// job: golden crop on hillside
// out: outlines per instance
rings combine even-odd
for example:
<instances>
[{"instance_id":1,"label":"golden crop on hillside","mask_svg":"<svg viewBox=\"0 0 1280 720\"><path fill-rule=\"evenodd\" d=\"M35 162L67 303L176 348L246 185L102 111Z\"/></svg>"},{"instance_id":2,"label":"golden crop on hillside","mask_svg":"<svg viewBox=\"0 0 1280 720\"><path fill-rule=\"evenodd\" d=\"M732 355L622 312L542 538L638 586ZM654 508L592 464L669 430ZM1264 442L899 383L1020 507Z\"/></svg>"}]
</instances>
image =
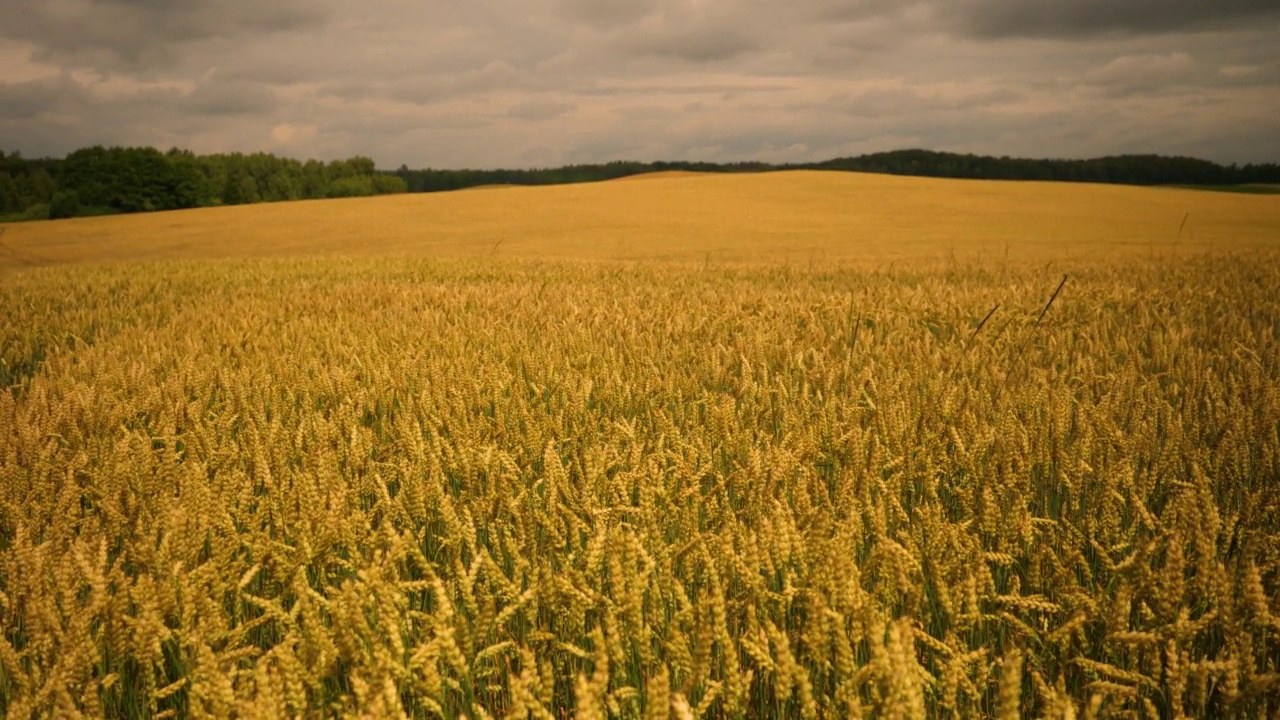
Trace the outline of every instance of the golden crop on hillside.
<instances>
[{"instance_id":1,"label":"golden crop on hillside","mask_svg":"<svg viewBox=\"0 0 1280 720\"><path fill-rule=\"evenodd\" d=\"M1280 274L1276 251L1139 258L1128 253L1043 263L950 260L939 246L940 262L876 267L629 263L487 259L255 259L69 266L8 273L0 287L0 508L0 706L8 717L676 717L1262 717L1280 708ZM1038 319L1065 273L1067 285Z\"/></svg>"},{"instance_id":2,"label":"golden crop on hillside","mask_svg":"<svg viewBox=\"0 0 1280 720\"><path fill-rule=\"evenodd\" d=\"M267 204L11 225L0 238L0 270L70 262L263 257L403 255L437 257L526 257L622 261L761 262L816 266L933 260L949 252L963 260L1048 261L1065 257L1103 259L1161 254L1195 255L1227 247L1239 250L1274 247L1280 225L1280 200L1275 196L1084 184L955 180L807 171L733 175L697 175L543 187L511 187L471 191Z\"/></svg>"}]
</instances>

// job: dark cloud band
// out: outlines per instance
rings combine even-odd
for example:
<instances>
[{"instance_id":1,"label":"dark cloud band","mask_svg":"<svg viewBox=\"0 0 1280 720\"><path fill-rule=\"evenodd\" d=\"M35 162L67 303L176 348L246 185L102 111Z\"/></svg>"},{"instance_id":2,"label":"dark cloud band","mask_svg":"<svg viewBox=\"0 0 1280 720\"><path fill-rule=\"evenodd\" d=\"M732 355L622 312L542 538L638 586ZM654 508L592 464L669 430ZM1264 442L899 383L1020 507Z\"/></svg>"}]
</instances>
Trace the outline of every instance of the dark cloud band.
<instances>
[{"instance_id":1,"label":"dark cloud band","mask_svg":"<svg viewBox=\"0 0 1280 720\"><path fill-rule=\"evenodd\" d=\"M31 43L39 60L64 66L106 72L148 72L164 66L183 56L182 46L203 40L253 37L262 34L302 31L321 24L327 14L318 5L297 0L265 2L258 0L191 1L137 0L74 0L52 4L43 0L6 0L0 37Z\"/></svg>"},{"instance_id":2,"label":"dark cloud band","mask_svg":"<svg viewBox=\"0 0 1280 720\"><path fill-rule=\"evenodd\" d=\"M911 146L979 153L1077 157L1123 152L1190 154L1230 163L1280 159L1280 124L1268 109L1280 105L1280 0L794 0L490 0L479 2L387 0L0 0L0 146L30 154L63 154L85 143L179 145L202 152L266 150L299 157L371 156L389 166L481 167L636 159L805 161Z\"/></svg>"},{"instance_id":3,"label":"dark cloud band","mask_svg":"<svg viewBox=\"0 0 1280 720\"><path fill-rule=\"evenodd\" d=\"M1070 38L1110 33L1134 35L1175 31L1229 27L1263 18L1280 18L1280 3L1276 0L1218 0L1212 3L1201 0L979 0L960 4L942 12L942 16L954 18L961 30L988 39L1010 37Z\"/></svg>"}]
</instances>

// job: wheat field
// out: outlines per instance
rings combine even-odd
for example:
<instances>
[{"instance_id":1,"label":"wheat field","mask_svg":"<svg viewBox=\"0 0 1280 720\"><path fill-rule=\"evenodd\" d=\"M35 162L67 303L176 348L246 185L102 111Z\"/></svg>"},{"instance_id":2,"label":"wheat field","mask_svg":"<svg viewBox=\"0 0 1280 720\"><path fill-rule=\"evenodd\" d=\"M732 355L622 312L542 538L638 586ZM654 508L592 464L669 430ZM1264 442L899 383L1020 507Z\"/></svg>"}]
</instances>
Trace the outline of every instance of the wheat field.
<instances>
[{"instance_id":1,"label":"wheat field","mask_svg":"<svg viewBox=\"0 0 1280 720\"><path fill-rule=\"evenodd\" d=\"M12 226L1 236L10 264L0 278L0 711L8 717L926 718L1276 717L1280 701L1280 203L1268 197L1093 186L935 181L810 173L721 178L671 177L626 183L291 204Z\"/></svg>"},{"instance_id":2,"label":"wheat field","mask_svg":"<svg viewBox=\"0 0 1280 720\"><path fill-rule=\"evenodd\" d=\"M1163 255L1193 256L1229 248L1237 252L1276 247L1280 204L1274 196L1086 184L953 180L815 171L758 174L646 176L601 183L542 187L503 187L469 191L254 205L10 225L0 237L0 271L69 263L309 256L347 257L376 256L568 259L879 267L892 262L934 261L950 253L962 260L1006 260L1022 262Z\"/></svg>"}]
</instances>

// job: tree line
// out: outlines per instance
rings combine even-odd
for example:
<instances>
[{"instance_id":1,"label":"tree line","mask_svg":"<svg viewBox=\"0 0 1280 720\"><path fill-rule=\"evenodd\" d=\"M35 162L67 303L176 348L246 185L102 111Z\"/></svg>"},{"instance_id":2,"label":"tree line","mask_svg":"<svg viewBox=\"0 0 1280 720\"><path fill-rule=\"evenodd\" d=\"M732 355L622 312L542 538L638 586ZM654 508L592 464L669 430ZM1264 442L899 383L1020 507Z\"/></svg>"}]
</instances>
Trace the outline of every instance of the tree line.
<instances>
[{"instance_id":1,"label":"tree line","mask_svg":"<svg viewBox=\"0 0 1280 720\"><path fill-rule=\"evenodd\" d=\"M265 153L200 155L177 148L164 153L152 147L92 147L78 150L61 159L25 159L18 153L0 152L0 220L53 219L93 215L144 212L303 199L363 196L408 191L404 181L392 173L378 172L371 158L361 157L325 162L314 160L302 162Z\"/></svg>"},{"instance_id":2,"label":"tree line","mask_svg":"<svg viewBox=\"0 0 1280 720\"><path fill-rule=\"evenodd\" d=\"M1073 181L1149 185L1240 186L1280 184L1280 164L1223 165L1195 158L1152 155L1122 155L1083 160L1009 158L917 150L903 150L795 164L621 161L535 169L460 170L435 169L379 171L371 158L361 157L326 162L283 158L268 153L198 155L189 151L97 146L78 150L61 159L25 159L18 153L0 152L0 220L53 219L98 214L127 213L303 199L362 196L391 193L445 191L490 184L541 185L599 181L650 172L674 170L729 173L803 169L854 171L955 178Z\"/></svg>"},{"instance_id":3,"label":"tree line","mask_svg":"<svg viewBox=\"0 0 1280 720\"><path fill-rule=\"evenodd\" d=\"M1125 155L1083 160L1029 159L949 153L915 149L876 153L809 163L773 164L758 162L721 163L668 161L647 163L626 161L576 165L547 169L450 170L438 169L412 170L402 165L395 173L405 181L410 192L444 191L489 184L542 185L607 180L641 173L672 170L727 173L806 169L850 171L951 178L1065 181L1145 185L1192 185L1217 186L1263 184L1280 184L1280 164L1221 165L1196 158L1149 155Z\"/></svg>"},{"instance_id":4,"label":"tree line","mask_svg":"<svg viewBox=\"0 0 1280 720\"><path fill-rule=\"evenodd\" d=\"M850 157L803 165L812 169L843 170L955 178L1062 181L1144 185L1195 185L1212 186L1280 183L1280 164L1220 165L1210 161L1187 157L1153 155L1122 155L1079 160L1057 159L1031 159L948 153L914 149Z\"/></svg>"}]
</instances>

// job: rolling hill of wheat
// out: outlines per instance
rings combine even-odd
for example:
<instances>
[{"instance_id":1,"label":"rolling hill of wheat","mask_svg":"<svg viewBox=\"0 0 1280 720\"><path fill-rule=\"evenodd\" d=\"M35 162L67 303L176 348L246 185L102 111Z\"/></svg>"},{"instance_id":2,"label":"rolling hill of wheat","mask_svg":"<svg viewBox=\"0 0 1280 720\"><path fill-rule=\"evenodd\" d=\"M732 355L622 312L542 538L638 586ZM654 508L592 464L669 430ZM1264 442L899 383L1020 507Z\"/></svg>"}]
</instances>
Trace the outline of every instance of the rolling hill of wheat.
<instances>
[{"instance_id":1,"label":"rolling hill of wheat","mask_svg":"<svg viewBox=\"0 0 1280 720\"><path fill-rule=\"evenodd\" d=\"M1280 706L1280 198L1151 189L795 173L704 177L233 208L9 226L0 243L0 711L7 717L587 717L658 718L885 717L1271 717Z\"/></svg>"},{"instance_id":2,"label":"rolling hill of wheat","mask_svg":"<svg viewBox=\"0 0 1280 720\"><path fill-rule=\"evenodd\" d=\"M0 269L72 262L322 255L361 256L394 254L427 257L483 256L625 260L856 264L940 258L948 252L965 259L1006 257L1034 262L1069 257L1198 253L1226 248L1245 250L1276 245L1280 203L1273 196L1082 184L950 180L812 171L743 175L679 175L578 185L491 188L484 191L299 202L9 225L0 240Z\"/></svg>"}]
</instances>

